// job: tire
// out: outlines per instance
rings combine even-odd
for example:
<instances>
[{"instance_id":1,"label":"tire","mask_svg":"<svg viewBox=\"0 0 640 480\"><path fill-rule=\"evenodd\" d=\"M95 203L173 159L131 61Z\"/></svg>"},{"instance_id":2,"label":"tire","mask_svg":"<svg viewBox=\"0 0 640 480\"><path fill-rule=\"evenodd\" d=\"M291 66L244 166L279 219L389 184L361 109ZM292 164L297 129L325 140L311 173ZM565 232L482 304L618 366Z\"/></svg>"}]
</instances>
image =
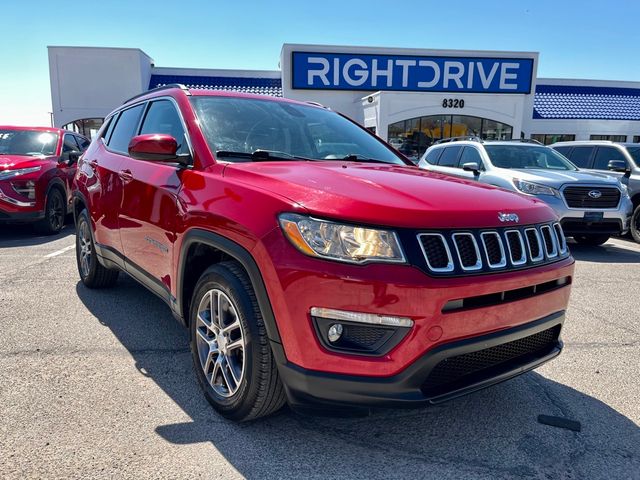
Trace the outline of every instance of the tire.
<instances>
[{"instance_id":1,"label":"tire","mask_svg":"<svg viewBox=\"0 0 640 480\"><path fill-rule=\"evenodd\" d=\"M82 283L87 287L93 289L104 288L112 286L116 283L119 272L116 270L107 269L99 262L95 253L95 247L91 232L91 225L86 208L79 214L76 224L76 257L78 270Z\"/></svg>"},{"instance_id":2,"label":"tire","mask_svg":"<svg viewBox=\"0 0 640 480\"><path fill-rule=\"evenodd\" d=\"M630 232L632 237L635 242L640 243L640 205L637 205L633 213L631 221Z\"/></svg>"},{"instance_id":3,"label":"tire","mask_svg":"<svg viewBox=\"0 0 640 480\"><path fill-rule=\"evenodd\" d=\"M610 239L610 235L606 234L594 234L592 235L586 235L574 236L574 239L578 244L590 246L599 246L605 243Z\"/></svg>"},{"instance_id":4,"label":"tire","mask_svg":"<svg viewBox=\"0 0 640 480\"><path fill-rule=\"evenodd\" d=\"M198 381L208 401L223 417L236 421L248 421L274 413L284 405L286 398L269 343L263 319L250 281L241 266L237 262L229 261L210 266L202 275L197 283L190 307L190 333L192 355ZM215 315L219 305L223 316Z\"/></svg>"},{"instance_id":5,"label":"tire","mask_svg":"<svg viewBox=\"0 0 640 480\"><path fill-rule=\"evenodd\" d=\"M35 223L35 230L39 233L46 235L53 235L59 233L64 226L66 217L65 199L58 188L51 188L46 198L45 205L44 218Z\"/></svg>"}]
</instances>

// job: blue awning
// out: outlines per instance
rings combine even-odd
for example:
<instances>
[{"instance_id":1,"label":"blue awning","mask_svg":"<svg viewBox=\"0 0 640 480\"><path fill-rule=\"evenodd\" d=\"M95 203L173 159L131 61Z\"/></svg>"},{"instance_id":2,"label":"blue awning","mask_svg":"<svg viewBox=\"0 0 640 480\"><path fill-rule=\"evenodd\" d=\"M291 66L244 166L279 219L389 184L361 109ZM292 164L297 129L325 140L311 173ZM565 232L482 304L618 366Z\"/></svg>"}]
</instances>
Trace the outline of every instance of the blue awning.
<instances>
[{"instance_id":1,"label":"blue awning","mask_svg":"<svg viewBox=\"0 0 640 480\"><path fill-rule=\"evenodd\" d=\"M533 119L591 119L614 120L640 120L640 89L630 88L583 86L552 85L537 85L534 98Z\"/></svg>"},{"instance_id":2,"label":"blue awning","mask_svg":"<svg viewBox=\"0 0 640 480\"><path fill-rule=\"evenodd\" d=\"M278 97L282 97L282 86L280 78L238 77L204 76L170 75L153 74L150 80L149 89L155 88L169 84L176 83L184 84L186 87L196 89L205 89L231 91L245 93L268 95Z\"/></svg>"}]
</instances>

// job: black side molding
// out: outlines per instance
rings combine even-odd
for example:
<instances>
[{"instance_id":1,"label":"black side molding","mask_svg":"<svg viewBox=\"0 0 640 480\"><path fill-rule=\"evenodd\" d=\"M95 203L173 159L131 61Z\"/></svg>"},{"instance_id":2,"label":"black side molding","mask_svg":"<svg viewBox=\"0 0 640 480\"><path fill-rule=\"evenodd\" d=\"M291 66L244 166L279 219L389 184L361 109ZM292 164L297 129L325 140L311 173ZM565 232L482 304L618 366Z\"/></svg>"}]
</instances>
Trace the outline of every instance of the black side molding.
<instances>
[{"instance_id":1,"label":"black side molding","mask_svg":"<svg viewBox=\"0 0 640 480\"><path fill-rule=\"evenodd\" d=\"M256 298L264 320L268 338L274 342L281 343L276 321L261 273L251 254L242 246L218 234L200 229L191 229L186 234L181 248L178 266L178 276L176 284L177 297L172 307L175 315L182 319L183 323L186 323L183 315L185 301L182 297L182 293L186 263L186 256L189 249L194 243L201 243L219 250L232 257L242 265L248 274L256 295Z\"/></svg>"}]
</instances>

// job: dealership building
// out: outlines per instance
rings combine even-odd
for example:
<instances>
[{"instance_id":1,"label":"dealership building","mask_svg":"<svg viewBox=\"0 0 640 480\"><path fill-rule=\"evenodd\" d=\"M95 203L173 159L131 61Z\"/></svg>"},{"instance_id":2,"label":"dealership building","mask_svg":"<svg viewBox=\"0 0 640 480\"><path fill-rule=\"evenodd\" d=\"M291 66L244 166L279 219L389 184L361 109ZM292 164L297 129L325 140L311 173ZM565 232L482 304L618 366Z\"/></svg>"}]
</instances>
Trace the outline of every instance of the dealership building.
<instances>
[{"instance_id":1,"label":"dealership building","mask_svg":"<svg viewBox=\"0 0 640 480\"><path fill-rule=\"evenodd\" d=\"M464 51L284 44L280 54L280 71L177 68L156 66L152 58L138 48L48 47L54 124L89 135L94 135L107 114L128 98L146 90L173 83L183 84L188 87L254 93L319 103L347 115L409 155L420 155L433 141L450 136L473 135L488 139L534 138L546 144L562 140L603 140L640 142L640 82L537 78L539 54L533 52Z\"/></svg>"}]
</instances>

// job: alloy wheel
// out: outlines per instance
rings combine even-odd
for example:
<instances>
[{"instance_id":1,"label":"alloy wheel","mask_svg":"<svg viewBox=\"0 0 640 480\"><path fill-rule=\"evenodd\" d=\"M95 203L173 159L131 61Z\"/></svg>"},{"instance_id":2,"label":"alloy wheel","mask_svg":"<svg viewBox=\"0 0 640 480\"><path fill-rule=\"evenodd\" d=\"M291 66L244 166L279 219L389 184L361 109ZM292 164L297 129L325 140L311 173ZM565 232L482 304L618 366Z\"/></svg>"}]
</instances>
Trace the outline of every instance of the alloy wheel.
<instances>
[{"instance_id":1,"label":"alloy wheel","mask_svg":"<svg viewBox=\"0 0 640 480\"><path fill-rule=\"evenodd\" d=\"M64 209L62 200L59 194L53 194L50 200L49 210L48 215L50 224L52 230L56 231L62 228L64 220Z\"/></svg>"},{"instance_id":2,"label":"alloy wheel","mask_svg":"<svg viewBox=\"0 0 640 480\"><path fill-rule=\"evenodd\" d=\"M238 312L228 295L218 289L212 289L204 295L198 308L196 331L196 344L201 367L209 384L216 393L223 397L231 397L237 392L242 382L245 371L245 340Z\"/></svg>"},{"instance_id":3,"label":"alloy wheel","mask_svg":"<svg viewBox=\"0 0 640 480\"><path fill-rule=\"evenodd\" d=\"M90 272L91 258L92 248L91 243L91 239L88 225L86 221L82 221L79 226L78 238L80 251L79 253L80 259L80 267L82 276L85 277L89 276Z\"/></svg>"}]
</instances>

